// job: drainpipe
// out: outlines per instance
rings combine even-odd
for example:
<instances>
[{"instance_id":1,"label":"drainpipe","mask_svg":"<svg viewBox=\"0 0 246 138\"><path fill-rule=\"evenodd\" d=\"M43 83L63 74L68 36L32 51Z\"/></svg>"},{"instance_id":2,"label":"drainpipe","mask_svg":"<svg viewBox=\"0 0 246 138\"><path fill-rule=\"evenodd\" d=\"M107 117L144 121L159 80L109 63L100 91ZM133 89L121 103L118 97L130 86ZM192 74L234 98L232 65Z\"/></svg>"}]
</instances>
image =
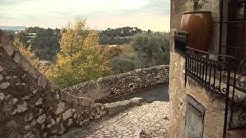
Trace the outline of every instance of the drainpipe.
<instances>
[{"instance_id":1,"label":"drainpipe","mask_svg":"<svg viewBox=\"0 0 246 138\"><path fill-rule=\"evenodd\" d=\"M227 132L227 120L228 108L229 92L229 84L227 84L227 88L225 96L225 108L224 119L223 134L223 138L226 138ZM220 28L219 31L220 29L219 36L219 54L221 54L222 40L223 19L223 7L224 5L223 0L220 0L219 5L220 16L220 20L219 24ZM230 75L230 68L229 70L227 75ZM226 78L230 80L230 76L226 76L228 77ZM228 80L227 83L230 83Z\"/></svg>"}]
</instances>

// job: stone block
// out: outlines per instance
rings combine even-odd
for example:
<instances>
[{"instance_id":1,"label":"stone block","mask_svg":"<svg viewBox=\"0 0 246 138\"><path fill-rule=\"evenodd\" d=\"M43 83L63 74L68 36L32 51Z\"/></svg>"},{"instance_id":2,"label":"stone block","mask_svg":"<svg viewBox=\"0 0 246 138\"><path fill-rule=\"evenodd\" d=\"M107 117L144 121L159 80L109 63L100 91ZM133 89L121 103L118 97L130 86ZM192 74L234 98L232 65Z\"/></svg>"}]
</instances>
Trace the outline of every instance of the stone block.
<instances>
[{"instance_id":1,"label":"stone block","mask_svg":"<svg viewBox=\"0 0 246 138\"><path fill-rule=\"evenodd\" d=\"M79 103L79 97L74 95L70 95L71 99L71 101L75 103L77 106Z\"/></svg>"},{"instance_id":2,"label":"stone block","mask_svg":"<svg viewBox=\"0 0 246 138\"><path fill-rule=\"evenodd\" d=\"M63 120L66 120L74 115L72 114L76 111L73 109L69 109L63 113Z\"/></svg>"},{"instance_id":3,"label":"stone block","mask_svg":"<svg viewBox=\"0 0 246 138\"><path fill-rule=\"evenodd\" d=\"M33 78L38 79L40 75L40 74L34 67L30 67L29 71L28 72Z\"/></svg>"},{"instance_id":4,"label":"stone block","mask_svg":"<svg viewBox=\"0 0 246 138\"><path fill-rule=\"evenodd\" d=\"M16 129L20 126L19 125L15 120L10 120L10 121L6 123L6 126L7 128Z\"/></svg>"},{"instance_id":5,"label":"stone block","mask_svg":"<svg viewBox=\"0 0 246 138\"><path fill-rule=\"evenodd\" d=\"M71 126L73 124L73 120L71 119L69 119L68 122L68 124L66 125Z\"/></svg>"},{"instance_id":6,"label":"stone block","mask_svg":"<svg viewBox=\"0 0 246 138\"><path fill-rule=\"evenodd\" d=\"M28 108L27 109L27 104L24 100L23 104L19 105L17 105L17 111L18 113L25 112Z\"/></svg>"},{"instance_id":7,"label":"stone block","mask_svg":"<svg viewBox=\"0 0 246 138\"><path fill-rule=\"evenodd\" d=\"M33 118L33 113L31 113L26 115L25 114L24 121L26 122L31 121Z\"/></svg>"},{"instance_id":8,"label":"stone block","mask_svg":"<svg viewBox=\"0 0 246 138\"><path fill-rule=\"evenodd\" d=\"M0 67L0 71L1 73L4 69L1 65Z\"/></svg>"},{"instance_id":9,"label":"stone block","mask_svg":"<svg viewBox=\"0 0 246 138\"><path fill-rule=\"evenodd\" d=\"M48 82L48 81L42 74L40 77L39 75L38 82L38 86L39 86L45 89Z\"/></svg>"},{"instance_id":10,"label":"stone block","mask_svg":"<svg viewBox=\"0 0 246 138\"><path fill-rule=\"evenodd\" d=\"M6 52L9 56L12 56L15 50L13 49L15 49L14 46L10 45L7 45L3 47Z\"/></svg>"},{"instance_id":11,"label":"stone block","mask_svg":"<svg viewBox=\"0 0 246 138\"><path fill-rule=\"evenodd\" d=\"M4 78L2 74L0 74L0 80L1 82Z\"/></svg>"},{"instance_id":12,"label":"stone block","mask_svg":"<svg viewBox=\"0 0 246 138\"><path fill-rule=\"evenodd\" d=\"M58 115L59 114L65 111L65 103L64 102L60 102L57 107L57 109L55 113L56 114Z\"/></svg>"},{"instance_id":13,"label":"stone block","mask_svg":"<svg viewBox=\"0 0 246 138\"><path fill-rule=\"evenodd\" d=\"M92 104L92 99L87 98L83 97L79 97L79 105L84 106L90 107Z\"/></svg>"},{"instance_id":14,"label":"stone block","mask_svg":"<svg viewBox=\"0 0 246 138\"><path fill-rule=\"evenodd\" d=\"M30 130L30 125L25 125L24 128L26 131Z\"/></svg>"},{"instance_id":15,"label":"stone block","mask_svg":"<svg viewBox=\"0 0 246 138\"><path fill-rule=\"evenodd\" d=\"M63 125L61 125L60 131L57 133L60 135L64 133L65 131L65 129Z\"/></svg>"},{"instance_id":16,"label":"stone block","mask_svg":"<svg viewBox=\"0 0 246 138\"><path fill-rule=\"evenodd\" d=\"M46 120L46 114L44 114L40 115L37 119L37 123L39 124L43 124Z\"/></svg>"},{"instance_id":17,"label":"stone block","mask_svg":"<svg viewBox=\"0 0 246 138\"><path fill-rule=\"evenodd\" d=\"M22 67L24 71L28 71L29 70L31 66L29 62L23 57L21 57L20 62L18 64Z\"/></svg>"},{"instance_id":18,"label":"stone block","mask_svg":"<svg viewBox=\"0 0 246 138\"><path fill-rule=\"evenodd\" d=\"M59 118L56 118L56 122L57 124L61 121L61 117L57 117Z\"/></svg>"},{"instance_id":19,"label":"stone block","mask_svg":"<svg viewBox=\"0 0 246 138\"><path fill-rule=\"evenodd\" d=\"M69 102L67 103L72 103L72 95L70 95L70 94L66 92L65 96L66 95L64 98L65 98L65 101Z\"/></svg>"},{"instance_id":20,"label":"stone block","mask_svg":"<svg viewBox=\"0 0 246 138\"><path fill-rule=\"evenodd\" d=\"M13 98L12 100L12 104L16 104L18 101L18 99L17 98Z\"/></svg>"},{"instance_id":21,"label":"stone block","mask_svg":"<svg viewBox=\"0 0 246 138\"><path fill-rule=\"evenodd\" d=\"M20 54L19 53L15 53L14 57L14 61L17 63L19 63L21 58Z\"/></svg>"},{"instance_id":22,"label":"stone block","mask_svg":"<svg viewBox=\"0 0 246 138\"><path fill-rule=\"evenodd\" d=\"M43 135L43 137L47 137L48 133L46 131Z\"/></svg>"},{"instance_id":23,"label":"stone block","mask_svg":"<svg viewBox=\"0 0 246 138\"><path fill-rule=\"evenodd\" d=\"M68 92L62 91L61 92L61 99L66 101L66 97L68 96Z\"/></svg>"},{"instance_id":24,"label":"stone block","mask_svg":"<svg viewBox=\"0 0 246 138\"><path fill-rule=\"evenodd\" d=\"M29 132L22 137L24 138L35 138L35 135L31 132Z\"/></svg>"},{"instance_id":25,"label":"stone block","mask_svg":"<svg viewBox=\"0 0 246 138\"><path fill-rule=\"evenodd\" d=\"M0 100L4 100L5 95L3 94L5 93L0 93Z\"/></svg>"},{"instance_id":26,"label":"stone block","mask_svg":"<svg viewBox=\"0 0 246 138\"><path fill-rule=\"evenodd\" d=\"M11 76L5 76L6 81L7 80L9 80L13 77Z\"/></svg>"},{"instance_id":27,"label":"stone block","mask_svg":"<svg viewBox=\"0 0 246 138\"><path fill-rule=\"evenodd\" d=\"M0 89L5 89L9 87L10 85L10 83L8 82L4 82L0 84Z\"/></svg>"},{"instance_id":28,"label":"stone block","mask_svg":"<svg viewBox=\"0 0 246 138\"><path fill-rule=\"evenodd\" d=\"M35 104L37 106L41 105L43 103L43 99L41 98L39 98Z\"/></svg>"}]
</instances>

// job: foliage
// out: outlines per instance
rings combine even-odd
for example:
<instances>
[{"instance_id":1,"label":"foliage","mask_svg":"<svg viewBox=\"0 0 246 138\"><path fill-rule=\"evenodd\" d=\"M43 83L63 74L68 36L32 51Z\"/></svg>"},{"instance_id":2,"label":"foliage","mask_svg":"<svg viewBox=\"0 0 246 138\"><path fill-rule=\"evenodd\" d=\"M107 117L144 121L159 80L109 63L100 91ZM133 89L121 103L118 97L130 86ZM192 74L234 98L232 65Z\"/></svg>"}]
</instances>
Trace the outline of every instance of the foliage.
<instances>
[{"instance_id":1,"label":"foliage","mask_svg":"<svg viewBox=\"0 0 246 138\"><path fill-rule=\"evenodd\" d=\"M60 49L59 42L58 43L60 36L59 29L49 29L51 28L46 29L38 27L29 27L24 31L19 33L18 36L20 38L20 42L22 42L26 48L27 47L30 45L32 45L32 49L31 49L35 54L35 55L41 59L52 61L53 61L56 54Z\"/></svg>"},{"instance_id":2,"label":"foliage","mask_svg":"<svg viewBox=\"0 0 246 138\"><path fill-rule=\"evenodd\" d=\"M162 64L169 64L169 33L150 33L152 32L145 34L139 34L134 37L131 43L139 58L142 62L143 67L149 67Z\"/></svg>"},{"instance_id":3,"label":"foliage","mask_svg":"<svg viewBox=\"0 0 246 138\"><path fill-rule=\"evenodd\" d=\"M109 28L105 30L100 33L100 37L99 41L100 45L105 45L122 44L126 44L124 43L128 44L131 40L132 36L138 33L142 33L142 30L136 27L130 27L126 26L128 27L124 27L113 29L111 29Z\"/></svg>"},{"instance_id":4,"label":"foliage","mask_svg":"<svg viewBox=\"0 0 246 138\"><path fill-rule=\"evenodd\" d=\"M56 84L62 88L67 87L93 79L96 79L103 76L108 75L112 72L108 66L108 60L102 56L100 48L98 42L99 37L96 31L90 29L86 27L86 21L82 19L77 19L74 25L68 24L66 28L62 29L61 32L60 46L61 50L58 54L56 63L54 64L51 77Z\"/></svg>"},{"instance_id":5,"label":"foliage","mask_svg":"<svg viewBox=\"0 0 246 138\"><path fill-rule=\"evenodd\" d=\"M108 60L110 60L116 57L118 57L122 55L123 55L123 51L119 46L113 47L106 46L102 46L100 47L102 56Z\"/></svg>"},{"instance_id":6,"label":"foliage","mask_svg":"<svg viewBox=\"0 0 246 138\"><path fill-rule=\"evenodd\" d=\"M36 37L31 41L32 49L37 56L42 59L52 61L54 57L59 50L59 45L58 41L60 36L59 35L59 30L53 30L49 28L47 29L40 28L36 33Z\"/></svg>"},{"instance_id":7,"label":"foliage","mask_svg":"<svg viewBox=\"0 0 246 138\"><path fill-rule=\"evenodd\" d=\"M14 37L14 44L19 50L22 55L25 56L26 59L38 70L43 74L46 76L50 75L47 73L51 73L48 71L50 70L50 66L44 65L39 64L42 62L37 56L36 58L36 56L31 50L31 45L28 47L26 49L24 45L21 41L20 43L20 38L16 37L15 39Z\"/></svg>"},{"instance_id":8,"label":"foliage","mask_svg":"<svg viewBox=\"0 0 246 138\"><path fill-rule=\"evenodd\" d=\"M114 74L122 73L133 70L137 68L139 68L141 63L130 45L118 45L113 47L107 46L102 46L100 47L102 52L102 56L106 58L106 59L110 61L110 66Z\"/></svg>"},{"instance_id":9,"label":"foliage","mask_svg":"<svg viewBox=\"0 0 246 138\"><path fill-rule=\"evenodd\" d=\"M140 67L140 63L138 59L135 55L131 54L133 55L129 55L120 57L119 56L112 59L111 62L112 69L115 74L122 73L126 72L131 71Z\"/></svg>"},{"instance_id":10,"label":"foliage","mask_svg":"<svg viewBox=\"0 0 246 138\"><path fill-rule=\"evenodd\" d=\"M200 11L205 3L208 3L208 1L204 0L193 0L194 6L193 7L193 11Z\"/></svg>"},{"instance_id":11,"label":"foliage","mask_svg":"<svg viewBox=\"0 0 246 138\"><path fill-rule=\"evenodd\" d=\"M118 36L123 37L128 36L132 36L138 33L141 33L142 31L142 30L136 27L132 27L126 26L128 27L124 27L113 29L108 28L104 31L101 31L103 32L99 34L101 35L105 35L114 37Z\"/></svg>"},{"instance_id":12,"label":"foliage","mask_svg":"<svg viewBox=\"0 0 246 138\"><path fill-rule=\"evenodd\" d=\"M7 36L7 37L10 41L14 41L15 32L12 30L6 30L4 31Z\"/></svg>"},{"instance_id":13,"label":"foliage","mask_svg":"<svg viewBox=\"0 0 246 138\"><path fill-rule=\"evenodd\" d=\"M35 56L35 54L31 52L31 46L30 46L27 48L24 47L23 43L21 43L19 38L15 38L14 40L14 44L17 48L18 47L19 50L22 55L26 57L26 58L34 67L38 68L38 63L39 59Z\"/></svg>"}]
</instances>

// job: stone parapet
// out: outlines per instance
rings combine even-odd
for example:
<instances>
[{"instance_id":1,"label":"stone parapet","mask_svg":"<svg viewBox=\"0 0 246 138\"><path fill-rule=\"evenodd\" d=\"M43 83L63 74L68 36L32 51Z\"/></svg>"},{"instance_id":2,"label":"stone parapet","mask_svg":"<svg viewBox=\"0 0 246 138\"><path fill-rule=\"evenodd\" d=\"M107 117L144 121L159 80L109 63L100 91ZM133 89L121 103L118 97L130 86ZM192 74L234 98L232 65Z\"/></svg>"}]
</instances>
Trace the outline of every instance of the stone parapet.
<instances>
[{"instance_id":1,"label":"stone parapet","mask_svg":"<svg viewBox=\"0 0 246 138\"><path fill-rule=\"evenodd\" d=\"M160 84L161 84L165 83L169 81L169 65L159 65L161 66L156 66L148 68L140 69L139 69L125 73L115 75L106 77L100 78L97 80L93 80L80 84L74 86L66 89L61 90L64 92L72 93L71 94L90 98L100 102L104 102L106 101L108 102L117 97L120 96L135 92L139 90Z\"/></svg>"}]
</instances>

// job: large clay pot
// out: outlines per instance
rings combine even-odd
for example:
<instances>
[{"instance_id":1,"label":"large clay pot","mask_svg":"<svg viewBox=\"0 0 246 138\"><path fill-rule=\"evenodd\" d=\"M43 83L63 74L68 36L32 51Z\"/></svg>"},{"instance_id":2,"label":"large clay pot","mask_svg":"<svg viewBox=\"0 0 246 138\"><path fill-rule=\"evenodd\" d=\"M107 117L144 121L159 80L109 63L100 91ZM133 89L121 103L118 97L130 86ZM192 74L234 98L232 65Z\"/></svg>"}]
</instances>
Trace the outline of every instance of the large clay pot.
<instances>
[{"instance_id":1,"label":"large clay pot","mask_svg":"<svg viewBox=\"0 0 246 138\"><path fill-rule=\"evenodd\" d=\"M212 21L211 12L207 11L201 11L199 12L184 12L182 16L181 23L181 30L189 33L188 41L188 45L189 47L204 51L208 51L209 45L211 39L212 27Z\"/></svg>"}]
</instances>

